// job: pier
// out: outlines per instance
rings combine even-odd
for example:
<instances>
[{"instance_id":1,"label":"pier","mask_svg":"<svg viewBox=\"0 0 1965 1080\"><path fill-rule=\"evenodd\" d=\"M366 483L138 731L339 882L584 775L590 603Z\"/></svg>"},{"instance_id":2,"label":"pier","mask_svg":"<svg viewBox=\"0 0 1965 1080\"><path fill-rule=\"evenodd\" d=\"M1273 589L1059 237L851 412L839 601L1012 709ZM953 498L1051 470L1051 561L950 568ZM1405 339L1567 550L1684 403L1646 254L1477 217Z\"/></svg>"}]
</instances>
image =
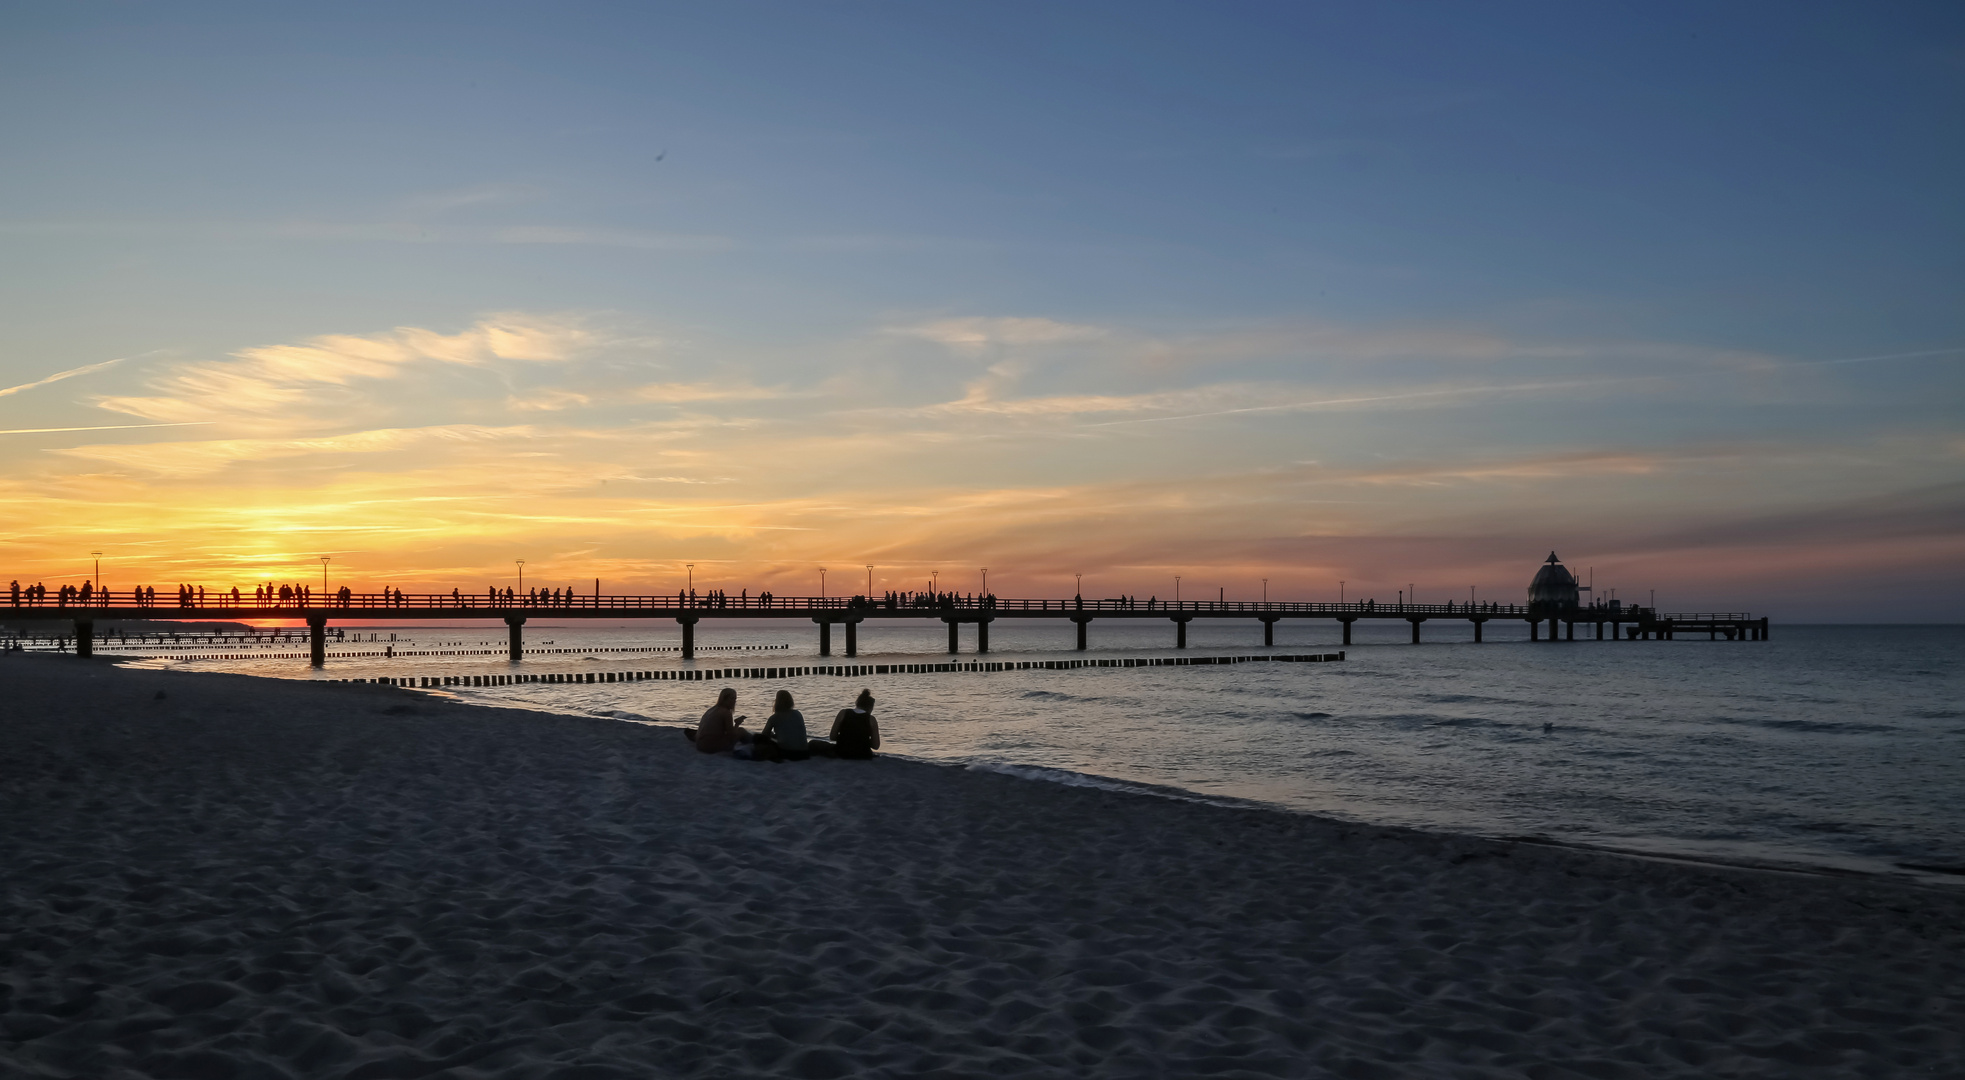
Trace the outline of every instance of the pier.
<instances>
[{"instance_id":1,"label":"pier","mask_svg":"<svg viewBox=\"0 0 1965 1080\"><path fill-rule=\"evenodd\" d=\"M1117 620L1170 622L1174 648L1187 648L1187 625L1194 620L1240 620L1261 625L1263 646L1273 646L1275 623L1284 619L1328 619L1341 625L1343 644L1350 645L1357 622L1407 622L1412 644L1420 644L1424 623L1455 620L1472 624L1474 640L1481 643L1488 622L1525 622L1534 641L1575 642L1579 625L1588 641L1653 641L1703 635L1709 640L1762 641L1768 636L1768 619L1744 613L1661 613L1648 608L1618 605L1562 606L1468 602L1382 604L1372 600L1339 602L1022 599L946 594L922 598L798 597L667 594L641 595L515 595L512 590L411 594L395 591L356 593L344 588L318 597L305 593L254 602L234 592L206 594L188 588L162 603L149 590L95 590L42 597L18 591L0 611L0 619L71 621L78 656L92 656L96 622L119 620L295 620L308 625L311 663L324 666L330 622L497 620L507 624L509 658L516 663L523 656L523 628L530 619L647 619L675 621L682 629L681 658L695 658L697 625L705 620L792 619L814 622L821 656L833 655L833 629L841 628L845 657L857 656L857 630L864 622L939 621L947 625L949 654L961 653L964 626L970 627L975 653L989 653L989 625L999 619L1068 621L1076 625L1076 648L1086 650L1094 622Z\"/></svg>"}]
</instances>

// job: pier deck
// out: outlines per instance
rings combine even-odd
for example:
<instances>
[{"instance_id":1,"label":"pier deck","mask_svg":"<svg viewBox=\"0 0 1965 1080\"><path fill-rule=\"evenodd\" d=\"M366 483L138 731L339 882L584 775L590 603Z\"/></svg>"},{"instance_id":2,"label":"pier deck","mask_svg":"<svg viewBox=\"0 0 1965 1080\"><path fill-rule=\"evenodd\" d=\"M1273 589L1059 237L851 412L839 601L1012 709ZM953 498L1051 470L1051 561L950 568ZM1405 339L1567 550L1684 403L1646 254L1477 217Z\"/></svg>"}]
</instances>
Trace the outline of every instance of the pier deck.
<instances>
[{"instance_id":1,"label":"pier deck","mask_svg":"<svg viewBox=\"0 0 1965 1080\"><path fill-rule=\"evenodd\" d=\"M508 625L512 660L520 658L523 625L530 619L665 619L682 625L684 658L694 658L694 629L702 619L807 619L817 624L821 656L831 656L833 626L844 628L846 656L856 656L859 623L913 620L947 623L950 654L959 652L959 626L975 625L977 653L989 652L988 626L997 619L1069 620L1077 624L1077 649L1087 649L1089 625L1096 620L1163 620L1175 624L1175 648L1186 648L1187 624L1194 619L1255 619L1264 625L1264 646L1273 645L1274 623L1287 618L1328 618L1342 625L1344 644L1352 644L1352 626L1359 621L1407 621L1414 645L1421 641L1421 625L1432 620L1470 622L1479 643L1487 621L1527 622L1533 640L1565 640L1574 641L1578 625L1598 640L1671 640L1681 633L1705 633L1710 640L1766 640L1769 620L1744 613L1659 613L1648 608L1596 606L1551 610L1538 606L1494 603L1382 604L1376 602L1196 601L977 598L946 595L925 603L855 597L817 597L565 594L544 602L488 590L481 595L334 592L302 599L257 602L227 593L151 599L149 594L104 590L83 601L14 597L11 606L0 607L0 620L71 620L79 656L92 654L95 622L117 620L297 620L310 626L311 654L316 667L325 662L325 629L331 621L501 620Z\"/></svg>"}]
</instances>

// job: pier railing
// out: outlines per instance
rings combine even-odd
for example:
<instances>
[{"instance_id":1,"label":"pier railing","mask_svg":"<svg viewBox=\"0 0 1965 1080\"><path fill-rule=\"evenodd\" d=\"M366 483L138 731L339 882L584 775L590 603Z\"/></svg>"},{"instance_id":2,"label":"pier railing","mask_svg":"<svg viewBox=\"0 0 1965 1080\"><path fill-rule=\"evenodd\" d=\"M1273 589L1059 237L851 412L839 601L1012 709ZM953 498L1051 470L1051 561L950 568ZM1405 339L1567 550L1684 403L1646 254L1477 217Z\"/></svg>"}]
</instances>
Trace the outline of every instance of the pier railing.
<instances>
[{"instance_id":1,"label":"pier railing","mask_svg":"<svg viewBox=\"0 0 1965 1080\"><path fill-rule=\"evenodd\" d=\"M688 594L600 595L549 591L539 594L498 591L433 593L325 591L294 591L285 596L255 596L224 591L91 590L88 596L52 594L38 596L25 589L11 597L11 607L20 610L84 612L92 608L143 609L180 616L186 611L264 611L268 617L289 616L297 612L421 611L442 612L532 613L547 615L554 611L734 611L796 615L835 611L842 614L887 612L932 616L938 613L1210 614L1361 616L1528 616L1529 605L1496 602L1384 603L1372 600L1333 602L1045 598L1014 598L949 594L894 597ZM1637 618L1646 613L1640 608L1587 607L1560 613L1564 618ZM1744 614L1673 614L1663 618L1682 620L1745 619Z\"/></svg>"}]
</instances>

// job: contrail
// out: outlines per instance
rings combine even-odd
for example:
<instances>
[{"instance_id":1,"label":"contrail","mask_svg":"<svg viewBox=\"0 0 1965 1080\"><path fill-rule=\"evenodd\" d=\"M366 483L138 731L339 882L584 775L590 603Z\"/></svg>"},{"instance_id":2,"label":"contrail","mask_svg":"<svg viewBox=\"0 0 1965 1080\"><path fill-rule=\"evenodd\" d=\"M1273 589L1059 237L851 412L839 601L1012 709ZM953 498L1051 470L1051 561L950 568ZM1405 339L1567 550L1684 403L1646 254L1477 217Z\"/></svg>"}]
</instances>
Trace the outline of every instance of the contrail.
<instances>
[{"instance_id":1,"label":"contrail","mask_svg":"<svg viewBox=\"0 0 1965 1080\"><path fill-rule=\"evenodd\" d=\"M1818 365L1835 365L1908 358L1917 358L1961 353L1965 353L1965 346L1940 349L1828 360L1811 362Z\"/></svg>"},{"instance_id":2,"label":"contrail","mask_svg":"<svg viewBox=\"0 0 1965 1080\"><path fill-rule=\"evenodd\" d=\"M95 426L0 430L0 435L110 430L175 427L182 426L207 426L218 422L207 421L203 422L185 422Z\"/></svg>"},{"instance_id":3,"label":"contrail","mask_svg":"<svg viewBox=\"0 0 1965 1080\"><path fill-rule=\"evenodd\" d=\"M125 358L118 358L107 361L83 366L54 374L37 381L6 388L0 390L0 397L8 396L50 384L61 380L94 372L122 362Z\"/></svg>"}]
</instances>

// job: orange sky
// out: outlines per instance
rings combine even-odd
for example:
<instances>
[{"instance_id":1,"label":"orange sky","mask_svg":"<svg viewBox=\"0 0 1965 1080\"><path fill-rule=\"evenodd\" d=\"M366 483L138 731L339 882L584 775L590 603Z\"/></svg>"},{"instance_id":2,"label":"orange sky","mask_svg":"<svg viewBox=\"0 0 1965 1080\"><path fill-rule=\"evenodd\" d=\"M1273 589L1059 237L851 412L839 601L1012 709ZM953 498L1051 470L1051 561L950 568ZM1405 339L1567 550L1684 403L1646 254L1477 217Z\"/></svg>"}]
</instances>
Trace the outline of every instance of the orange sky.
<instances>
[{"instance_id":1,"label":"orange sky","mask_svg":"<svg viewBox=\"0 0 1965 1080\"><path fill-rule=\"evenodd\" d=\"M1956 518L1960 440L1912 431L1823 446L1778 438L1594 439L1576 418L1703 396L1807 401L1826 392L1813 370L1768 358L1635 346L1511 342L1468 330L1382 331L1311 325L1254 327L1177 339L1042 319L943 319L870 328L796 364L731 343L681 342L594 316L502 314L456 330L401 329L246 347L228 356L150 358L21 392L70 398L108 423L192 426L10 435L4 443L9 577L79 583L98 549L111 586L318 581L324 554L333 586L443 591L513 584L522 558L528 584L616 592L673 592L694 562L696 587L811 595L828 567L832 592L888 589L977 589L984 566L998 595L1068 595L1079 572L1089 594L1186 596L1282 599L1392 596L1412 584L1422 600L1515 599L1549 549L1632 601L1657 589L1665 606L1834 616L1879 596L1907 604L1965 564ZM1650 355L1649 381L1616 374L1615 349ZM1560 415L1545 433L1526 420ZM1278 368L1273 356L1313 357Z\"/></svg>"}]
</instances>

